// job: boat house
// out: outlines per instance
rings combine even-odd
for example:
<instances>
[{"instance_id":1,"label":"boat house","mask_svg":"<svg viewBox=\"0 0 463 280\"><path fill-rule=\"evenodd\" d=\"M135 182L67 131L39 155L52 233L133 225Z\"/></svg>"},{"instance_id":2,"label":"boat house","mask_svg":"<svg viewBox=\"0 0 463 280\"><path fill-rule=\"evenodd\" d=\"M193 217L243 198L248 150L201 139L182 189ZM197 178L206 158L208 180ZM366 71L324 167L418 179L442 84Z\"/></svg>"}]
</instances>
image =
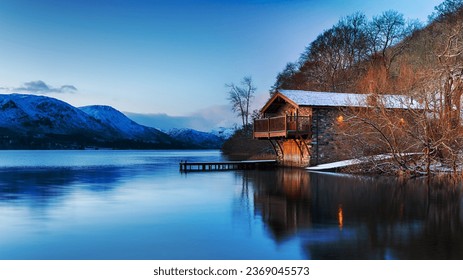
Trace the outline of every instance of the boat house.
<instances>
[{"instance_id":1,"label":"boat house","mask_svg":"<svg viewBox=\"0 0 463 280\"><path fill-rule=\"evenodd\" d=\"M260 111L262 118L254 120L253 135L255 139L269 140L273 147L280 165L304 167L337 161L345 159L337 148L342 146L342 136L337 133L336 125L344 122L343 109L350 107L374 107L380 97L384 106L391 109L407 109L413 101L409 97L398 95L382 95L339 93L292 90L278 90L267 102Z\"/></svg>"}]
</instances>

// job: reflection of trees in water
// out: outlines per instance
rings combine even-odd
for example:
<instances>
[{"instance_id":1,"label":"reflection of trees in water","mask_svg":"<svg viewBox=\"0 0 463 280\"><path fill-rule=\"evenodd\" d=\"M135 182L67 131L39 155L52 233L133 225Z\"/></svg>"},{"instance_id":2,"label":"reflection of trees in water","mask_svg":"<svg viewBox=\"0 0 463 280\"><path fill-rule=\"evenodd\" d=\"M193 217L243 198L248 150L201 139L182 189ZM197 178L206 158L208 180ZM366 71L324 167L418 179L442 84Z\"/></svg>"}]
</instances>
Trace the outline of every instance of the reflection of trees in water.
<instances>
[{"instance_id":1,"label":"reflection of trees in water","mask_svg":"<svg viewBox=\"0 0 463 280\"><path fill-rule=\"evenodd\" d=\"M7 203L22 202L29 201L33 205L38 205L45 206L49 203L61 199L68 194L80 189L84 189L94 191L107 191L111 190L116 186L115 182L119 181L122 174L121 169L116 167L103 167L99 168L59 168L13 169L0 170L0 202Z\"/></svg>"},{"instance_id":2,"label":"reflection of trees in water","mask_svg":"<svg viewBox=\"0 0 463 280\"><path fill-rule=\"evenodd\" d=\"M302 241L308 257L315 259L378 259L389 258L412 259L463 259L463 231L460 187L449 187L445 184L434 183L430 188L425 183L418 180L402 183L390 178L358 177L308 173L303 170L280 169L275 171L262 171L248 172L244 180L251 180L254 190L255 212L262 217L270 232L277 242L285 238L297 235Z\"/></svg>"},{"instance_id":3,"label":"reflection of trees in water","mask_svg":"<svg viewBox=\"0 0 463 280\"><path fill-rule=\"evenodd\" d=\"M246 225L245 229L249 232L252 230L252 211L253 213L252 206L252 199L249 197L253 195L253 190L249 188L250 182L247 177L247 173L235 173L235 178L237 182L241 182L241 187L239 190L239 194L234 197L233 202L232 210L233 216L233 222L245 223Z\"/></svg>"},{"instance_id":4,"label":"reflection of trees in water","mask_svg":"<svg viewBox=\"0 0 463 280\"><path fill-rule=\"evenodd\" d=\"M339 176L333 176L321 174L311 174L311 183L313 190L313 197L314 205L313 212L314 224L326 226L339 222L339 208L342 207L343 229L346 233L326 230L324 234L328 236L329 242L323 243L309 243L305 245L307 251L313 259L380 259L392 257L390 249L397 242L408 244L411 235L420 230L422 221L426 218L427 190L421 186L402 185L390 178L378 178Z\"/></svg>"},{"instance_id":5,"label":"reflection of trees in water","mask_svg":"<svg viewBox=\"0 0 463 280\"><path fill-rule=\"evenodd\" d=\"M409 244L399 244L396 251L399 258L420 259L463 259L463 238L462 203L461 186L456 187L452 186L445 182L434 182L428 193L429 202L427 206L426 217L422 231L411 238Z\"/></svg>"}]
</instances>

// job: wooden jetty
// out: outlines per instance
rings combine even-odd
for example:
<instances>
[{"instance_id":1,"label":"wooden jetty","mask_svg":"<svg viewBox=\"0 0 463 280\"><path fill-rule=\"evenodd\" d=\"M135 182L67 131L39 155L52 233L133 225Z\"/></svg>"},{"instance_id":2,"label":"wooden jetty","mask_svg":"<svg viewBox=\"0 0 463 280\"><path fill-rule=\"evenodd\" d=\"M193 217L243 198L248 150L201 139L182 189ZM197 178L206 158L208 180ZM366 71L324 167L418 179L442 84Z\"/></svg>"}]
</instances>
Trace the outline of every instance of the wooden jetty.
<instances>
[{"instance_id":1,"label":"wooden jetty","mask_svg":"<svg viewBox=\"0 0 463 280\"><path fill-rule=\"evenodd\" d=\"M234 161L212 162L193 162L181 161L179 165L180 172L208 171L216 171L239 170L245 170L276 167L274 166L278 165L276 160L251 160L247 161Z\"/></svg>"}]
</instances>

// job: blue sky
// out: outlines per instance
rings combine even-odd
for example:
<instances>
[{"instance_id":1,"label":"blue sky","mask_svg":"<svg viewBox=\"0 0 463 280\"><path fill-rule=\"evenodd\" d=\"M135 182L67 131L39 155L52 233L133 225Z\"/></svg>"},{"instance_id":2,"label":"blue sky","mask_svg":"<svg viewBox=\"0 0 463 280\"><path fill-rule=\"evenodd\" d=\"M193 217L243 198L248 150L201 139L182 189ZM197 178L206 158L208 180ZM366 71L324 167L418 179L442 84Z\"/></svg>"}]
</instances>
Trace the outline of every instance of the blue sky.
<instances>
[{"instance_id":1,"label":"blue sky","mask_svg":"<svg viewBox=\"0 0 463 280\"><path fill-rule=\"evenodd\" d=\"M73 1L51 0L0 0L0 92L22 92L44 94L64 100L75 106L98 104L110 105L124 112L131 112L155 117L160 114L178 117L191 117L200 122L206 118L216 118L223 126L237 121L228 109L226 83L238 83L245 75L251 75L258 89L255 106L260 106L268 97L268 92L278 73L285 67L286 63L296 61L305 48L317 35L337 22L341 17L360 11L371 17L391 8L404 14L406 18L419 19L424 22L442 0L389 0L385 1L337 0L236 0L232 1L208 0L79 0ZM194 127L204 130L214 122Z\"/></svg>"}]
</instances>

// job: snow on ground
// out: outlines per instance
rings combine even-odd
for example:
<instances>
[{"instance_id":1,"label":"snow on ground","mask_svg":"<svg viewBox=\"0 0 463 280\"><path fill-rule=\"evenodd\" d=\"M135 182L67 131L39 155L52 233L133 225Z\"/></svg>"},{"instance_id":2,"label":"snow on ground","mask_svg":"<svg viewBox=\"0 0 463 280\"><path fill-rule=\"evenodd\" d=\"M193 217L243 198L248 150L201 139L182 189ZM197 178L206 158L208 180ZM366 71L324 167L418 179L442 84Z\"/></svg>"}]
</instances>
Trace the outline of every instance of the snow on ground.
<instances>
[{"instance_id":1,"label":"snow on ground","mask_svg":"<svg viewBox=\"0 0 463 280\"><path fill-rule=\"evenodd\" d=\"M366 163L372 160L378 161L391 159L394 156L391 154L381 154L383 155L378 155L371 157L364 157L356 159L352 159L334 162L330 163L307 167L306 169L310 171L327 171L335 169L340 168L357 165L364 163ZM404 154L407 155L412 155L412 153L408 154Z\"/></svg>"}]
</instances>

